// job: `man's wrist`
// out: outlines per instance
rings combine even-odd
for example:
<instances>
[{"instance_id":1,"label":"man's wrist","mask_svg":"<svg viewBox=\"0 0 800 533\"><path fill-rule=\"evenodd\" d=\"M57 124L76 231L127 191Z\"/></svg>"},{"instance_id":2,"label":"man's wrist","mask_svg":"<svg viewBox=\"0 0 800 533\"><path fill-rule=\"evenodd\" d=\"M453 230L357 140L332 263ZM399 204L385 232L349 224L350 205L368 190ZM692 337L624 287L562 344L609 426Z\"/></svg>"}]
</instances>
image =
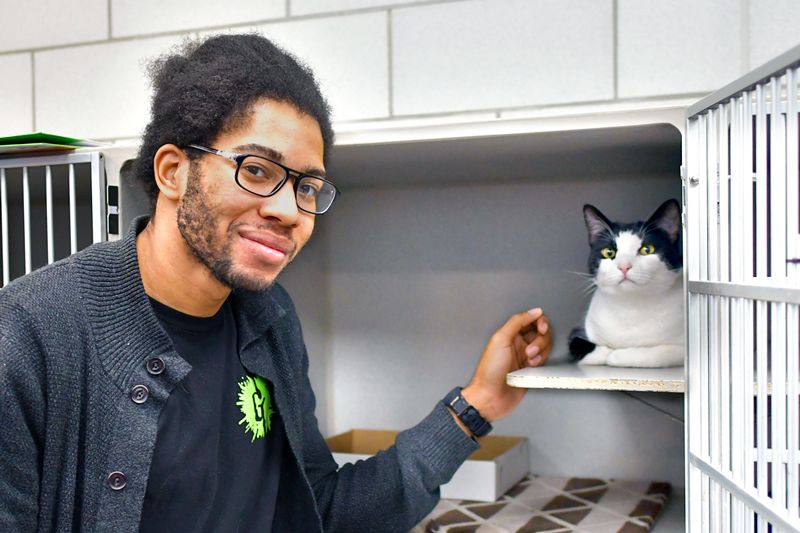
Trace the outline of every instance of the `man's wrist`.
<instances>
[{"instance_id":1,"label":"man's wrist","mask_svg":"<svg viewBox=\"0 0 800 533\"><path fill-rule=\"evenodd\" d=\"M492 408L493 401L493 395L484 391L484 390L477 386L470 384L463 388L461 392L463 398L478 411L483 418L489 422L492 422L497 419Z\"/></svg>"},{"instance_id":2,"label":"man's wrist","mask_svg":"<svg viewBox=\"0 0 800 533\"><path fill-rule=\"evenodd\" d=\"M477 409L464 398L461 387L456 387L445 396L442 401L449 409L460 427L469 435L477 437L481 437L489 433L492 429L491 423L486 420Z\"/></svg>"},{"instance_id":3,"label":"man's wrist","mask_svg":"<svg viewBox=\"0 0 800 533\"><path fill-rule=\"evenodd\" d=\"M469 429L458 417L452 410L448 408L448 411L456 423L462 430L465 434L471 438L474 438L474 435Z\"/></svg>"}]
</instances>

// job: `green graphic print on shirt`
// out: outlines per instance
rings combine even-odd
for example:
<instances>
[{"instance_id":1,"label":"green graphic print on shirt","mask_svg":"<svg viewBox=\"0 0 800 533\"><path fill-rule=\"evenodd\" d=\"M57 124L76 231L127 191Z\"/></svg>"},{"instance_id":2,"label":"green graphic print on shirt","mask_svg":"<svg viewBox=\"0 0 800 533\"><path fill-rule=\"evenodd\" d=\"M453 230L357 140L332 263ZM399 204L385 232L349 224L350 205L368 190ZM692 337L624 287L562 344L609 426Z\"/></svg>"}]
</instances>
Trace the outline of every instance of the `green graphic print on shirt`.
<instances>
[{"instance_id":1,"label":"green graphic print on shirt","mask_svg":"<svg viewBox=\"0 0 800 533\"><path fill-rule=\"evenodd\" d=\"M264 437L270 429L270 421L273 413L268 388L264 379L258 376L247 376L238 383L239 391L237 405L244 416L239 422L239 425L245 424L245 433L252 433L251 442Z\"/></svg>"}]
</instances>

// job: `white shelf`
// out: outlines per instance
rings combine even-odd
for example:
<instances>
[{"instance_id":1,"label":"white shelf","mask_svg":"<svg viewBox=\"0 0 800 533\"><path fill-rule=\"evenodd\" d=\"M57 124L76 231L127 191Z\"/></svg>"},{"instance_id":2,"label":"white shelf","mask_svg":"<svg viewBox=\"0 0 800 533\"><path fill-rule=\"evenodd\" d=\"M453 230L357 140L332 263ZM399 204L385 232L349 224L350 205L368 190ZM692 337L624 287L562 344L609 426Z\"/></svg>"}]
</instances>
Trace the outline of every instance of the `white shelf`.
<instances>
[{"instance_id":1,"label":"white shelf","mask_svg":"<svg viewBox=\"0 0 800 533\"><path fill-rule=\"evenodd\" d=\"M512 386L523 388L552 389L603 390L643 391L681 393L685 391L684 367L666 368L628 368L601 366L586 366L568 363L531 368L526 368L507 374L507 383Z\"/></svg>"}]
</instances>

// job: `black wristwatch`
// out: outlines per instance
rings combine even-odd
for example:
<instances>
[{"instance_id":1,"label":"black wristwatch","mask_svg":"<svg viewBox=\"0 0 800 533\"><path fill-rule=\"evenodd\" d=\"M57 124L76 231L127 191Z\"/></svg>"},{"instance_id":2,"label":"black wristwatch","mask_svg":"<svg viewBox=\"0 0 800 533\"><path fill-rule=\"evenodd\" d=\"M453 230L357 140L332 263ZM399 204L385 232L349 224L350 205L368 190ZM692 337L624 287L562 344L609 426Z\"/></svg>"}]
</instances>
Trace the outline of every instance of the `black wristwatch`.
<instances>
[{"instance_id":1,"label":"black wristwatch","mask_svg":"<svg viewBox=\"0 0 800 533\"><path fill-rule=\"evenodd\" d=\"M463 398L461 393L462 387L456 387L447 394L442 401L447 407L453 411L456 415L476 437L481 437L489 433L493 428L491 424L481 416L479 412Z\"/></svg>"}]
</instances>

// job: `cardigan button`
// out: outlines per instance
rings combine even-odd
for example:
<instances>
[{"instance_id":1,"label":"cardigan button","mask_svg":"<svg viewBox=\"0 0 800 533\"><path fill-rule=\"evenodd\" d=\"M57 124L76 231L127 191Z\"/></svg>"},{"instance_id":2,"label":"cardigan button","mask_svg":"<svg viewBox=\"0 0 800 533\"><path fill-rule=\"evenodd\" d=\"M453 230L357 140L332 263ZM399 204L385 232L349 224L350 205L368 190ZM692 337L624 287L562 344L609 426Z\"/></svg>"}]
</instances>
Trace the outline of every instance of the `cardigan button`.
<instances>
[{"instance_id":1,"label":"cardigan button","mask_svg":"<svg viewBox=\"0 0 800 533\"><path fill-rule=\"evenodd\" d=\"M115 472L110 473L107 479L107 483L110 488L115 491L119 491L125 488L127 482L127 478L125 474L116 470Z\"/></svg>"},{"instance_id":2,"label":"cardigan button","mask_svg":"<svg viewBox=\"0 0 800 533\"><path fill-rule=\"evenodd\" d=\"M165 369L165 363L163 359L159 357L154 357L146 361L146 368L148 373L152 375L160 375Z\"/></svg>"},{"instance_id":3,"label":"cardigan button","mask_svg":"<svg viewBox=\"0 0 800 533\"><path fill-rule=\"evenodd\" d=\"M131 398L134 403L138 404L142 404L148 399L149 395L149 389L144 385L139 384L133 387L131 391Z\"/></svg>"}]
</instances>

